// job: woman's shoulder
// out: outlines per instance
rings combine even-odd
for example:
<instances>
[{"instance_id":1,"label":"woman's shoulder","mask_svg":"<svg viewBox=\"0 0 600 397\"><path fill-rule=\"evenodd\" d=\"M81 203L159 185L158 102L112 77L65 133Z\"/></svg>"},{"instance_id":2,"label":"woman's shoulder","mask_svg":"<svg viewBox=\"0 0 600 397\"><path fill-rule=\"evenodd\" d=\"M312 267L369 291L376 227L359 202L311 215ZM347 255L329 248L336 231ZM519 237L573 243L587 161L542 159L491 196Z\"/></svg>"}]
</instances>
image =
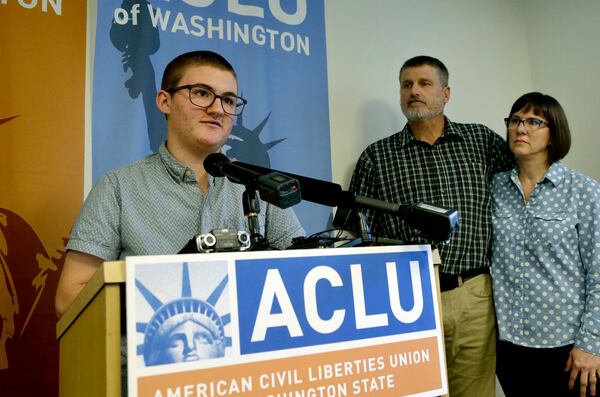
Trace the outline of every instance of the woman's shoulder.
<instances>
[{"instance_id":1,"label":"woman's shoulder","mask_svg":"<svg viewBox=\"0 0 600 397\"><path fill-rule=\"evenodd\" d=\"M558 170L573 184L578 188L582 188L588 190L600 190L600 184L597 180L590 176L581 172L575 170L569 167L562 162L558 161L553 166Z\"/></svg>"}]
</instances>

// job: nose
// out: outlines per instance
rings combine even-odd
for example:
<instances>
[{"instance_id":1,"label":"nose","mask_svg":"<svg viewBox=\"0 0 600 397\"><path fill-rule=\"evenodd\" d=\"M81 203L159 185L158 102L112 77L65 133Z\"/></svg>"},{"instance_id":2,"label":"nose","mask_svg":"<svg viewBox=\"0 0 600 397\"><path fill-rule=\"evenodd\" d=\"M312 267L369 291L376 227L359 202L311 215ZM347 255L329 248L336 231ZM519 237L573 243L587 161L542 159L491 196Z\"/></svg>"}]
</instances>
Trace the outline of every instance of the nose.
<instances>
[{"instance_id":1,"label":"nose","mask_svg":"<svg viewBox=\"0 0 600 397\"><path fill-rule=\"evenodd\" d=\"M192 337L189 335L185 335L184 339L183 340L183 354L186 355L190 354L194 349L194 342L193 337Z\"/></svg>"},{"instance_id":2,"label":"nose","mask_svg":"<svg viewBox=\"0 0 600 397\"><path fill-rule=\"evenodd\" d=\"M516 130L518 134L523 134L527 133L526 129L525 128L525 120L519 120L518 123Z\"/></svg>"},{"instance_id":3,"label":"nose","mask_svg":"<svg viewBox=\"0 0 600 397\"><path fill-rule=\"evenodd\" d=\"M224 110L222 102L222 98L217 96L214 100L212 104L207 108L207 111L212 114L223 114Z\"/></svg>"},{"instance_id":4,"label":"nose","mask_svg":"<svg viewBox=\"0 0 600 397\"><path fill-rule=\"evenodd\" d=\"M420 89L418 86L418 84L414 84L410 87L409 92L410 96L413 97L420 97Z\"/></svg>"}]
</instances>

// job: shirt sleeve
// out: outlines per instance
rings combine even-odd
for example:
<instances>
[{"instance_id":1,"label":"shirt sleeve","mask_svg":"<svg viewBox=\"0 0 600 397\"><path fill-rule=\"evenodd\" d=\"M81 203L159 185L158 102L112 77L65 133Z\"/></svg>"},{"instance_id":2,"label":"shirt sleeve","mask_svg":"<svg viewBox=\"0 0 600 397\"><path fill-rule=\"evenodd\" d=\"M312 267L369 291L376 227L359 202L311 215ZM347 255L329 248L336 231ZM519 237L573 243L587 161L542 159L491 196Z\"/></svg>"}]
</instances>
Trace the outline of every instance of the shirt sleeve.
<instances>
[{"instance_id":1,"label":"shirt sleeve","mask_svg":"<svg viewBox=\"0 0 600 397\"><path fill-rule=\"evenodd\" d=\"M492 173L496 173L506 171L511 169L515 167L516 163L514 156L510 150L509 146L505 139L498 134L491 130L489 130L491 138L490 148L491 152L492 166Z\"/></svg>"},{"instance_id":2,"label":"shirt sleeve","mask_svg":"<svg viewBox=\"0 0 600 397\"><path fill-rule=\"evenodd\" d=\"M360 156L355 166L349 187L349 191L359 196L374 198L378 199L376 192L376 166L371 154L370 148L367 148ZM368 223L373 229L375 222L375 211L368 209L361 209L361 212L367 216Z\"/></svg>"},{"instance_id":3,"label":"shirt sleeve","mask_svg":"<svg viewBox=\"0 0 600 397\"><path fill-rule=\"evenodd\" d=\"M116 183L108 175L104 175L90 192L82 208L71 233L71 237L66 249L74 250L94 255L105 260L113 260L118 259L120 251L120 229L119 225L120 205L120 195Z\"/></svg>"},{"instance_id":4,"label":"shirt sleeve","mask_svg":"<svg viewBox=\"0 0 600 397\"><path fill-rule=\"evenodd\" d=\"M580 258L586 275L585 282L585 306L581 321L580 331L576 337L575 346L587 352L600 356L600 185L590 178L586 177L579 185L578 192L580 196L578 212L579 221L578 230Z\"/></svg>"}]
</instances>

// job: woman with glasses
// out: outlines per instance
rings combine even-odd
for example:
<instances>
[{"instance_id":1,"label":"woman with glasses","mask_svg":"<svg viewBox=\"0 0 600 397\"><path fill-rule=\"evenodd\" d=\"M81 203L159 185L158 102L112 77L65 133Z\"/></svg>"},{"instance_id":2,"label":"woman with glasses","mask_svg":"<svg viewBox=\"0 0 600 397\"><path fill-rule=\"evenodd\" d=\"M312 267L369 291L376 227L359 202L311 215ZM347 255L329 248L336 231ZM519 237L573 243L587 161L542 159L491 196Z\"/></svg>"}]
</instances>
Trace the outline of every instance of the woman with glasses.
<instances>
[{"instance_id":1,"label":"woman with glasses","mask_svg":"<svg viewBox=\"0 0 600 397\"><path fill-rule=\"evenodd\" d=\"M569 151L571 139L568 123L563 108L553 97L532 91L517 99L505 121L507 128L507 142L518 163L516 169L495 175L492 182L493 216L493 239L492 272L499 337L497 348L497 375L506 396L578 396L595 395L600 372L600 185L591 178L572 170L560 161Z\"/></svg>"}]
</instances>

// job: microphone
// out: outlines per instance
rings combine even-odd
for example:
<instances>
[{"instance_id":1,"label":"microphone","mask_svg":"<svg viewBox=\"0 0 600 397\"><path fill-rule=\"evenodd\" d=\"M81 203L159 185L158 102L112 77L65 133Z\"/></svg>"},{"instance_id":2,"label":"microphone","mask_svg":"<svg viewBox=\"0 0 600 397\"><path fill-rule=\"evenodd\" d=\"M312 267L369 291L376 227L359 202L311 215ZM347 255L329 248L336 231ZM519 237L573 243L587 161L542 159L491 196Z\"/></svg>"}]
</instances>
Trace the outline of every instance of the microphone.
<instances>
[{"instance_id":1,"label":"microphone","mask_svg":"<svg viewBox=\"0 0 600 397\"><path fill-rule=\"evenodd\" d=\"M203 163L205 170L214 177L226 177L231 181L258 190L261 199L281 208L288 208L300 202L302 200L299 181L290 176L270 169L268 173L259 173L243 165L232 163L223 153L212 153L206 157Z\"/></svg>"},{"instance_id":2,"label":"microphone","mask_svg":"<svg viewBox=\"0 0 600 397\"><path fill-rule=\"evenodd\" d=\"M451 233L455 230L459 222L459 215L457 209L449 209L421 202L413 205L404 205L399 207L398 212L402 218L411 228L419 230L423 236L432 240L439 241L449 241Z\"/></svg>"},{"instance_id":3,"label":"microphone","mask_svg":"<svg viewBox=\"0 0 600 397\"><path fill-rule=\"evenodd\" d=\"M336 226L345 223L350 216L350 212L358 207L366 208L399 216L405 222L412 228L420 231L424 237L437 241L447 241L459 222L458 212L454 209L449 209L422 202L410 205L400 205L364 196L357 196L351 192L342 190L339 184L334 183L281 171L276 171L287 175L298 180L302 187L302 199L326 206L338 207L333 225ZM245 163L236 160L233 164L258 173L266 173L275 171L270 169Z\"/></svg>"},{"instance_id":4,"label":"microphone","mask_svg":"<svg viewBox=\"0 0 600 397\"><path fill-rule=\"evenodd\" d=\"M419 231L426 238L436 241L445 241L449 240L451 232L455 230L459 222L458 210L454 209L449 209L422 202L416 204L406 205L395 204L384 201L363 196L354 196L354 205L399 216L408 226ZM340 219L344 217L347 219L349 215L342 213Z\"/></svg>"},{"instance_id":5,"label":"microphone","mask_svg":"<svg viewBox=\"0 0 600 397\"><path fill-rule=\"evenodd\" d=\"M239 161L235 161L232 163L246 169L262 174L273 172L283 173L299 181L301 188L301 199L323 205L333 207L342 205L347 206L351 206L353 202L353 194L347 191L343 191L341 185L334 183L295 174L285 171L279 171Z\"/></svg>"}]
</instances>

